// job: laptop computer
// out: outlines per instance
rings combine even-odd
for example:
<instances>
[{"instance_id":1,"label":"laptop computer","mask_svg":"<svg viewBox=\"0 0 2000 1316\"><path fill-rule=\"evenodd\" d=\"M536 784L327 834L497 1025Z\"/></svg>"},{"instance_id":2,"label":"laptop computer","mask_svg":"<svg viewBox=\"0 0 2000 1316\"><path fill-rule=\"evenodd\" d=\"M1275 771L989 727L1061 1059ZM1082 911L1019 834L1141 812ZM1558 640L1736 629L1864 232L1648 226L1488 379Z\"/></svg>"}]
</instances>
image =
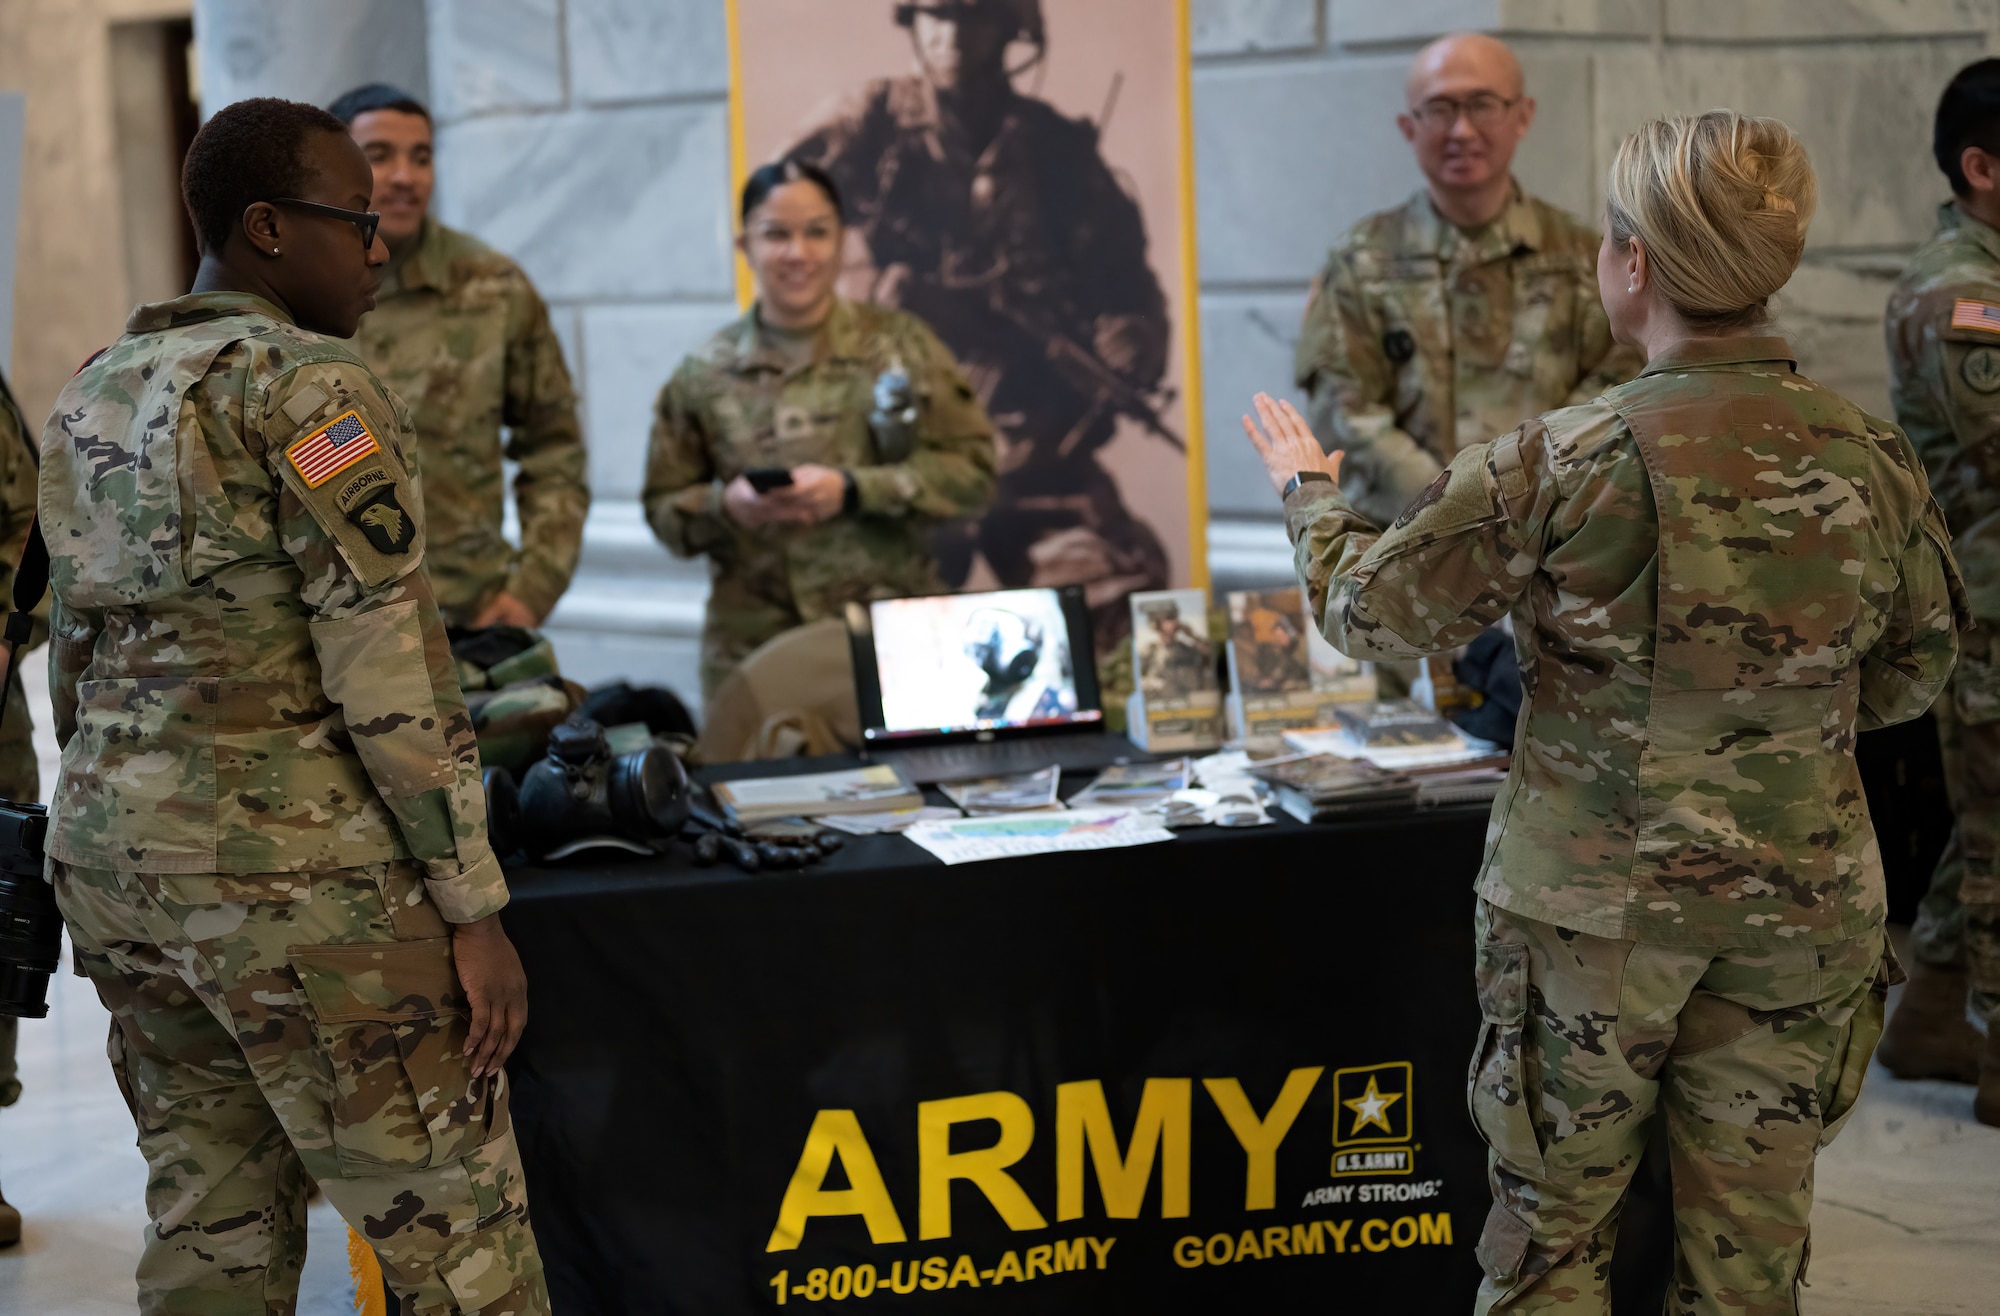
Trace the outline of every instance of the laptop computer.
<instances>
[{"instance_id":1,"label":"laptop computer","mask_svg":"<svg viewBox=\"0 0 2000 1316\"><path fill-rule=\"evenodd\" d=\"M1145 761L1150 757L1123 737L1104 731L1089 616L1081 587L1064 587L916 597L849 604L847 610L865 758L897 765L915 785L1038 770L1053 763L1068 771L1093 772L1120 761Z\"/></svg>"}]
</instances>

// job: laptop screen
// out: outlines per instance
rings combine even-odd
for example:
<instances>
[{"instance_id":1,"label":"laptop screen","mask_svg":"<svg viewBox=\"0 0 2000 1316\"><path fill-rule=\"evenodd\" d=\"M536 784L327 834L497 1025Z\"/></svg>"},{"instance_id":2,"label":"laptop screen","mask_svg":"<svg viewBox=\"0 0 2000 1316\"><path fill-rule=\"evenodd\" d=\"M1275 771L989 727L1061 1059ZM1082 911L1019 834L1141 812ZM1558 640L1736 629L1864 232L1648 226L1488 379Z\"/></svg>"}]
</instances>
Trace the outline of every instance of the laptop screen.
<instances>
[{"instance_id":1,"label":"laptop screen","mask_svg":"<svg viewBox=\"0 0 2000 1316\"><path fill-rule=\"evenodd\" d=\"M1022 589L993 592L873 601L867 605L866 630L857 629L857 674L861 679L864 733L870 741L1101 723L1082 600L1065 598L1074 590ZM1086 669L1079 681L1078 649ZM873 695L879 695L879 715L875 714ZM1075 638L1081 620L1083 641Z\"/></svg>"}]
</instances>

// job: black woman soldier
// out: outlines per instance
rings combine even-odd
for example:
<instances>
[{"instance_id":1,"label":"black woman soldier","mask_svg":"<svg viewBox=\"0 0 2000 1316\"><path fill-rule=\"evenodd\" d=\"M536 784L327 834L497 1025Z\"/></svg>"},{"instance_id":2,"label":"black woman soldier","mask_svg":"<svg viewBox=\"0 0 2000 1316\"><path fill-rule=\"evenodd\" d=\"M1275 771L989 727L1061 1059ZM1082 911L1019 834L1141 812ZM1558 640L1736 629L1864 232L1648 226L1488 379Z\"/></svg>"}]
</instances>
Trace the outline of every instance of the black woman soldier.
<instances>
[{"instance_id":1,"label":"black woman soldier","mask_svg":"<svg viewBox=\"0 0 2000 1316\"><path fill-rule=\"evenodd\" d=\"M138 1277L142 1313L248 1316L293 1309L305 1249L304 1171L376 1254L406 1313L535 1316L549 1311L500 1069L526 1022L524 973L496 915L508 893L488 840L477 748L423 565L422 503L405 464L409 415L344 343L371 304L388 253L376 234L370 166L339 121L313 106L262 98L220 109L194 138L182 183L203 255L189 295L134 310L125 333L71 379L43 432L39 513L53 564L51 688L62 764L51 807L50 871L79 962L112 1015L108 1052L149 1164L148 1225Z\"/></svg>"}]
</instances>

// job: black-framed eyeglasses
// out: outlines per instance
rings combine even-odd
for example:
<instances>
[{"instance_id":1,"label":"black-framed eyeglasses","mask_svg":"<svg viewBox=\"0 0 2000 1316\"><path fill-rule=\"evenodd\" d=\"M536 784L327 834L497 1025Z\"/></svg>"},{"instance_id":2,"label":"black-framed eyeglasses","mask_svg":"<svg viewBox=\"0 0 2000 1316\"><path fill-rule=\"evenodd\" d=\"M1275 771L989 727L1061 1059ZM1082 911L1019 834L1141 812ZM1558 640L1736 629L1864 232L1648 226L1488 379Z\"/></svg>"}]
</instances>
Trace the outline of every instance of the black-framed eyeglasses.
<instances>
[{"instance_id":1,"label":"black-framed eyeglasses","mask_svg":"<svg viewBox=\"0 0 2000 1316\"><path fill-rule=\"evenodd\" d=\"M1522 97L1504 98L1495 93L1479 92L1461 101L1450 97L1434 97L1411 109L1411 114L1425 128L1433 132L1448 131L1463 115L1475 128L1488 129L1498 124L1505 113L1519 103Z\"/></svg>"},{"instance_id":2,"label":"black-framed eyeglasses","mask_svg":"<svg viewBox=\"0 0 2000 1316\"><path fill-rule=\"evenodd\" d=\"M372 250L381 219L380 213L372 211L358 211L292 198L275 198L272 203L290 207L331 218L343 220L353 224L360 233L365 250Z\"/></svg>"}]
</instances>

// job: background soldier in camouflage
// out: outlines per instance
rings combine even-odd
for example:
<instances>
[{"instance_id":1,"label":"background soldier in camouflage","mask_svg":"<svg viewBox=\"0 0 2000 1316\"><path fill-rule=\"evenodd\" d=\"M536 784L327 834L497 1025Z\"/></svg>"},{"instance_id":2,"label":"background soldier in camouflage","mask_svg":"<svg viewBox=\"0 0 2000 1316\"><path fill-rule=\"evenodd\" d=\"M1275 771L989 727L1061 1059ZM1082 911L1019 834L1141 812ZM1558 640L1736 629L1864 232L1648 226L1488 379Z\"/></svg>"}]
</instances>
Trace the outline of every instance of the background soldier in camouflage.
<instances>
[{"instance_id":1,"label":"background soldier in camouflage","mask_svg":"<svg viewBox=\"0 0 2000 1316\"><path fill-rule=\"evenodd\" d=\"M1798 374L1784 340L1752 335L1801 253L1815 187L1803 150L1784 124L1715 112L1649 124L1625 142L1614 165L1599 281L1614 331L1649 360L1639 379L1463 451L1390 529L1378 530L1326 479L1339 471L1295 410L1258 398L1268 437L1244 421L1285 498L1299 577L1328 638L1351 657L1408 657L1452 646L1511 613L1527 692L1523 741L1495 810L1479 892L1477 980L1484 1025L1472 1072L1471 1112L1490 1148L1495 1203L1480 1241L1480 1310L1609 1312L1608 1271L1619 1206L1656 1116L1667 1124L1679 1245L1669 1312L1793 1313L1804 1267L1814 1158L1854 1105L1896 966L1886 951L1884 875L1853 754L1858 731L1919 716L1945 684L1965 607L1938 510L1906 438Z\"/></svg>"},{"instance_id":2,"label":"background soldier in camouflage","mask_svg":"<svg viewBox=\"0 0 2000 1316\"><path fill-rule=\"evenodd\" d=\"M1311 400L1307 414L1329 448L1345 452L1342 487L1358 510L1385 525L1465 446L1490 440L1542 411L1588 399L1637 371L1637 357L1613 344L1595 286L1596 228L1522 191L1509 173L1514 150L1532 122L1535 102L1525 94L1520 64L1504 44L1484 35L1460 35L1434 42L1419 54L1408 79L1408 111L1397 118L1425 176L1426 187L1399 208L1368 216L1339 240L1316 284L1296 352L1296 378Z\"/></svg>"},{"instance_id":3,"label":"background soldier in camouflage","mask_svg":"<svg viewBox=\"0 0 2000 1316\"><path fill-rule=\"evenodd\" d=\"M427 528L426 565L442 614L451 626L538 626L548 617L575 574L589 502L586 458L571 381L544 303L516 262L427 215L434 182L431 121L425 107L403 92L377 84L351 91L332 105L372 163L383 237L392 255L376 308L364 317L354 345L374 373L412 409ZM513 487L522 544L517 552L502 535L506 489L502 457L517 464Z\"/></svg>"},{"instance_id":4,"label":"background soldier in camouflage","mask_svg":"<svg viewBox=\"0 0 2000 1316\"><path fill-rule=\"evenodd\" d=\"M48 844L53 879L78 960L113 1016L108 1052L150 1169L139 1303L145 1313L254 1316L293 1308L304 1247L303 1169L381 1259L386 1278L413 1314L547 1312L501 1067L526 1018L522 969L495 916L508 894L488 841L477 751L422 561L422 514L402 456L408 413L344 344L371 298L386 252L374 236L369 165L335 119L310 105L254 99L218 111L189 147L183 187L204 251L194 293L134 311L126 335L82 367L43 430L40 514L53 559L52 694L62 761Z\"/></svg>"},{"instance_id":5,"label":"background soldier in camouflage","mask_svg":"<svg viewBox=\"0 0 2000 1316\"><path fill-rule=\"evenodd\" d=\"M825 166L847 199L877 274L868 300L908 311L933 328L963 363L1002 440L994 507L975 526L937 537L944 577L962 586L978 551L1005 586L1087 586L1100 657L1130 633L1127 593L1166 586L1168 562L1157 533L1130 512L1096 455L1114 436L1120 415L1149 415L1166 368L1170 329L1164 294L1148 261L1143 217L1099 153L1098 128L1015 90L1013 77L1045 56L1046 36L1039 0L953 0L896 6L896 21L908 27L921 74L875 82L789 153ZM1032 53L1010 71L1009 51L1024 46Z\"/></svg>"},{"instance_id":6,"label":"background soldier in camouflage","mask_svg":"<svg viewBox=\"0 0 2000 1316\"><path fill-rule=\"evenodd\" d=\"M1984 1123L2000 1125L2000 931L2000 657L1993 635L2000 630L2000 227L2000 60L1988 59L1963 69L1946 89L1936 115L1935 152L1956 196L1939 210L1939 231L1914 257L1888 303L1887 338L1895 412L1922 458L1950 526L1979 628L1965 639L1950 695L1935 706L1956 827L1919 912L1911 940L1911 980L1883 1039L1882 1062L1899 1076L1979 1081L1974 1113ZM1969 1010L1985 1029L1984 1039L1966 1018Z\"/></svg>"},{"instance_id":7,"label":"background soldier in camouflage","mask_svg":"<svg viewBox=\"0 0 2000 1316\"><path fill-rule=\"evenodd\" d=\"M10 613L15 569L21 557L34 514L36 491L36 463L22 416L4 379L0 376L0 623ZM6 677L5 712L0 718L0 798L31 803L40 799L39 776L26 699L21 684L8 673L4 652L0 652L0 674ZM18 1019L0 1014L0 1107L13 1105L21 1093L16 1064ZM18 1210L0 1198L0 1247L20 1241L21 1221ZM38 619L30 648L46 639L46 624Z\"/></svg>"},{"instance_id":8,"label":"background soldier in camouflage","mask_svg":"<svg viewBox=\"0 0 2000 1316\"><path fill-rule=\"evenodd\" d=\"M837 188L816 168L789 160L754 172L743 193L741 247L757 279L758 300L751 310L682 362L658 397L642 503L655 534L679 557L709 556L712 584L703 632L701 673L705 700L752 650L787 629L842 613L847 602L942 591L925 532L942 519L976 514L991 495L994 457L991 427L950 353L920 321L904 313L838 298L835 291L843 229ZM745 473L780 468L791 482L760 493Z\"/></svg>"}]
</instances>

